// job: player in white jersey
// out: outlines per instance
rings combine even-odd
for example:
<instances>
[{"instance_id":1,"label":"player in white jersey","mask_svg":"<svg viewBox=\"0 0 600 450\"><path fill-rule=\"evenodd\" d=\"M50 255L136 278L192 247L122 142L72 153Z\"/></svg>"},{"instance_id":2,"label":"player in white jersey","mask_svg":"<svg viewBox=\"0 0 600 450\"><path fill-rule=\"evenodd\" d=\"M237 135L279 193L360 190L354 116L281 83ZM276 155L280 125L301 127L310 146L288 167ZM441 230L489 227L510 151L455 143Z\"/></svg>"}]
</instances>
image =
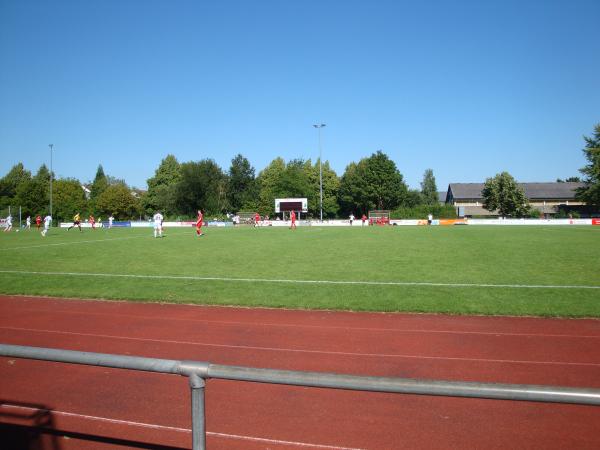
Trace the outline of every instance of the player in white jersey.
<instances>
[{"instance_id":1,"label":"player in white jersey","mask_svg":"<svg viewBox=\"0 0 600 450\"><path fill-rule=\"evenodd\" d=\"M154 224L154 237L162 237L162 229L163 215L159 212L158 212L153 216Z\"/></svg>"},{"instance_id":2,"label":"player in white jersey","mask_svg":"<svg viewBox=\"0 0 600 450\"><path fill-rule=\"evenodd\" d=\"M29 216L27 216L26 221L26 229L29 231L31 228L31 217Z\"/></svg>"},{"instance_id":3,"label":"player in white jersey","mask_svg":"<svg viewBox=\"0 0 600 450\"><path fill-rule=\"evenodd\" d=\"M52 221L52 217L49 215L47 215L44 219L44 229L41 233L43 237L45 237L51 225Z\"/></svg>"},{"instance_id":4,"label":"player in white jersey","mask_svg":"<svg viewBox=\"0 0 600 450\"><path fill-rule=\"evenodd\" d=\"M108 217L109 224L108 229L112 228L113 224L114 217L111 214L109 218Z\"/></svg>"},{"instance_id":5,"label":"player in white jersey","mask_svg":"<svg viewBox=\"0 0 600 450\"><path fill-rule=\"evenodd\" d=\"M5 231L6 232L8 232L12 230L12 216L9 214L6 219Z\"/></svg>"}]
</instances>

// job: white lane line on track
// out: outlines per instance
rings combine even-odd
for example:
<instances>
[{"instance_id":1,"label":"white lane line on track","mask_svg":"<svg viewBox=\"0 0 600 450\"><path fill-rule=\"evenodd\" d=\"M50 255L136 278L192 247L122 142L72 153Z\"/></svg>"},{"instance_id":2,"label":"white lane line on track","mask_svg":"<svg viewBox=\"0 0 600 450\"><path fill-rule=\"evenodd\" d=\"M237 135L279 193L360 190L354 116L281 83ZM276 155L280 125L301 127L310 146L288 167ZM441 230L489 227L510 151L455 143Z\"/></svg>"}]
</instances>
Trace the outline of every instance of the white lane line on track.
<instances>
[{"instance_id":1,"label":"white lane line on track","mask_svg":"<svg viewBox=\"0 0 600 450\"><path fill-rule=\"evenodd\" d=\"M198 319L158 316L150 316L123 314L106 313L91 311L52 310L36 309L26 309L20 308L19 312L28 312L30 316L37 313L67 314L72 315L117 317L122 318L129 318L145 320L158 320L162 323L169 321L187 322L207 324L239 326L249 327L250 326L284 328L303 328L321 330L368 331L369 332L395 332L402 333L471 335L521 337L561 338L582 339L600 339L600 335L581 335L559 334L535 333L519 333L483 331L440 330L424 329L360 327L325 325L317 325L282 323L252 322L232 321L223 321L204 319Z\"/></svg>"},{"instance_id":2,"label":"white lane line on track","mask_svg":"<svg viewBox=\"0 0 600 450\"><path fill-rule=\"evenodd\" d=\"M489 284L467 283L444 283L422 282L396 282L374 281L351 281L329 280L304 280L282 279L244 278L222 277L185 276L167 275L150 275L128 274L95 273L75 272L27 271L11 270L0 270L0 273L10 274L27 275L64 276L89 277L125 278L138 279L177 280L239 282L262 283L297 284L340 285L405 286L438 287L461 288L496 288L539 289L600 289L600 286L584 285L532 285L510 284Z\"/></svg>"},{"instance_id":3,"label":"white lane line on track","mask_svg":"<svg viewBox=\"0 0 600 450\"><path fill-rule=\"evenodd\" d=\"M361 357L393 358L408 359L441 360L479 362L525 364L548 365L583 366L600 367L600 363L548 361L519 360L499 359L473 358L396 354L386 354L332 351L298 349L267 347L221 344L208 343L162 339L144 338L99 334L27 328L15 327L1 326L0 329L16 331L34 332L56 334L72 335L99 338L129 340L134 341L151 342L182 345L192 345L209 347L239 349L243 350L264 351L298 353Z\"/></svg>"},{"instance_id":4,"label":"white lane line on track","mask_svg":"<svg viewBox=\"0 0 600 450\"><path fill-rule=\"evenodd\" d=\"M122 425L133 426L158 430L185 433L190 434L192 429L152 424L87 415L62 411L37 408L6 404L2 403L0 409L17 410L36 413L48 413L52 415L67 417L74 417L94 421ZM260 442L282 445L290 445L298 447L327 449L334 450L364 450L357 448L334 446L319 444L272 439L249 436L236 435L223 433L206 431L206 435L222 438Z\"/></svg>"}]
</instances>

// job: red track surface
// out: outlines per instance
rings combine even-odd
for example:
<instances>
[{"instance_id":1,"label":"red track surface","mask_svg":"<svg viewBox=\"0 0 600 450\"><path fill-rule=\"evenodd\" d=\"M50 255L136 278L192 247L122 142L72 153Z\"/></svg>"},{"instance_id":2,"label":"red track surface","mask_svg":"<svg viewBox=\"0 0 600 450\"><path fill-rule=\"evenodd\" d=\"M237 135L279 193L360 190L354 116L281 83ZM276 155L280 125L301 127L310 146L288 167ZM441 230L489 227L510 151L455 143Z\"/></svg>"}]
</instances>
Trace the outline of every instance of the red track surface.
<instances>
[{"instance_id":1,"label":"red track surface","mask_svg":"<svg viewBox=\"0 0 600 450\"><path fill-rule=\"evenodd\" d=\"M600 321L426 315L317 312L143 304L19 297L0 297L0 342L4 343L175 359L187 359L256 367L398 377L573 386L600 388ZM279 449L512 448L600 449L600 407L353 392L208 380L206 395L208 449ZM0 358L0 423L49 423L56 430L124 440L109 444L57 436L45 439L47 449L96 448L124 448L145 443L185 448L191 446L188 380L183 377L14 359Z\"/></svg>"}]
</instances>

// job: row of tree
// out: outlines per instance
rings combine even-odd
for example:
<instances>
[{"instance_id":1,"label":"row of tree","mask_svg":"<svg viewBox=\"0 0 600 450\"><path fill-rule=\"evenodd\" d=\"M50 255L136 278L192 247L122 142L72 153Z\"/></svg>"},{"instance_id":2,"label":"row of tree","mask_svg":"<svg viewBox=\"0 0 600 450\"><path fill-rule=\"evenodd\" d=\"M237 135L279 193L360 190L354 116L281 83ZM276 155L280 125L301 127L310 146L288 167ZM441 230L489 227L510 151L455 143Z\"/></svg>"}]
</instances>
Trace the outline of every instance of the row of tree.
<instances>
[{"instance_id":1,"label":"row of tree","mask_svg":"<svg viewBox=\"0 0 600 450\"><path fill-rule=\"evenodd\" d=\"M78 179L60 179L53 182L53 216L59 220L69 220L75 211L105 216L112 215L120 219L147 217L159 211L170 217L192 217L199 208L211 215L220 215L228 212L257 211L264 215L274 213L274 198L308 197L309 215L316 218L320 216L320 170L322 176L323 218L346 217L350 214L360 215L374 209L402 211L404 217L413 210L420 214L428 210L440 213L436 181L431 169L425 170L420 190L409 189L396 165L385 153L378 151L370 156L349 164L340 178L325 160L321 167L319 161L296 159L286 162L281 158L276 158L257 175L247 158L241 155L234 157L227 173L211 159L181 163L172 155L165 156L156 170L154 176L147 180L148 191L141 191L130 187L122 180L106 175L100 165L87 194ZM0 181L0 212L10 206L20 206L24 215L44 214L48 211L50 173L44 164L34 176L19 162ZM511 175L504 172L486 180L483 196L486 208L506 216L522 216L530 213L525 195ZM584 154L589 164L581 169L585 185L577 193L578 198L591 205L600 206L600 124L595 127L594 136L585 138ZM444 213L451 214L452 208Z\"/></svg>"},{"instance_id":2,"label":"row of tree","mask_svg":"<svg viewBox=\"0 0 600 450\"><path fill-rule=\"evenodd\" d=\"M211 159L181 163L171 154L162 160L153 177L147 180L148 190L144 192L130 188L124 181L106 175L100 165L87 195L78 179L54 179L53 192L53 216L60 220L69 220L75 211L105 216L112 214L117 218L148 217L158 210L170 217L192 217L197 209L202 209L210 215L219 215L228 212L257 211L264 215L274 213L274 198L308 197L309 216L320 217L320 172L319 161L297 159L286 162L281 158L276 158L257 175L249 160L240 154L232 159L229 169L226 173ZM438 197L435 178L431 169L426 170L419 190L410 190L393 161L381 151L348 166L342 177L338 177L327 161L322 164L323 218L347 217L351 213L359 215L374 209L392 210L399 207L413 207L419 205L437 205ZM21 164L16 164L0 182L0 210L10 206L21 206L23 215L33 215L48 211L50 174L46 166L42 166L34 177Z\"/></svg>"}]
</instances>

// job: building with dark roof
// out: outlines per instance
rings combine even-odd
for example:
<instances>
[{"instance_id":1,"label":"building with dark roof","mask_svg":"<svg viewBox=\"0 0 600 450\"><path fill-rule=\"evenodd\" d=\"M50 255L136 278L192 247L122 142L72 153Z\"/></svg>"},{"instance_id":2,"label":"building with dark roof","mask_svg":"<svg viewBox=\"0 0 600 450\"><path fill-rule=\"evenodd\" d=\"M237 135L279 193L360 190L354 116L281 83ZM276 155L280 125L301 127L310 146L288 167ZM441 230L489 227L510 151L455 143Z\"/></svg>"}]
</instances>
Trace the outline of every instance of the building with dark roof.
<instances>
[{"instance_id":1,"label":"building with dark roof","mask_svg":"<svg viewBox=\"0 0 600 450\"><path fill-rule=\"evenodd\" d=\"M544 216L548 216L556 214L561 206L579 206L584 204L575 199L576 189L585 185L579 182L549 182L547 183L518 183L524 190L525 195L532 207L539 210ZM484 185L483 183L450 183L446 195L446 203L451 204L457 208L457 214L460 216L496 216L497 213L486 210L483 206L483 199L482 192Z\"/></svg>"}]
</instances>

